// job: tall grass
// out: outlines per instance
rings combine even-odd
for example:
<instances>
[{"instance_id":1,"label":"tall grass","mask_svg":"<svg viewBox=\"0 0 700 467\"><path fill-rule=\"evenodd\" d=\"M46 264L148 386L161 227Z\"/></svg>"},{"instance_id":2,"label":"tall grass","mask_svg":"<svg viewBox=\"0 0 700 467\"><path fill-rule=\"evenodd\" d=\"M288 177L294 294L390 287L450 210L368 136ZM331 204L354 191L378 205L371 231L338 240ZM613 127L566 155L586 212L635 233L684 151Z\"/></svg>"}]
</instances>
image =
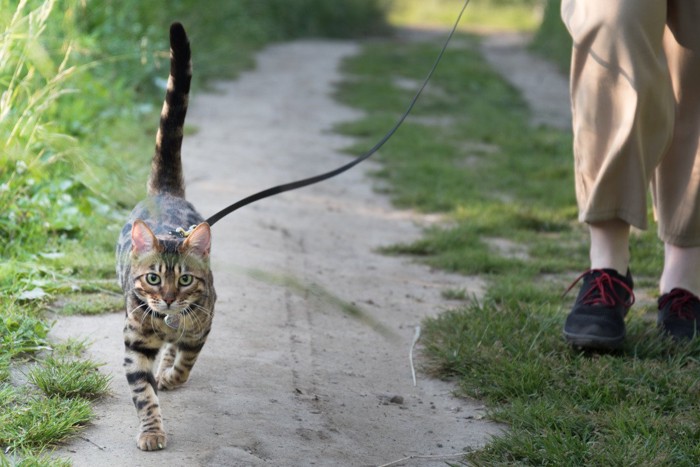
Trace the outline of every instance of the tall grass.
<instances>
[{"instance_id":1,"label":"tall grass","mask_svg":"<svg viewBox=\"0 0 700 467\"><path fill-rule=\"evenodd\" d=\"M71 219L68 198L59 195L62 191L60 185L47 183L46 174L51 172L50 167L70 151L73 141L52 119L55 101L72 90L67 85L67 80L76 69L67 65L70 49L66 50L60 62L54 59L40 40L46 29L48 19L54 7L54 1L48 1L33 9L23 0L13 12L9 1L3 0L0 9L0 20L7 24L0 45L0 150L3 156L0 160L0 210L5 214L0 220L0 236L6 240L0 246L2 258L21 256L26 250L33 251L42 243L40 232L47 229L66 227L71 224Z\"/></svg>"}]
</instances>

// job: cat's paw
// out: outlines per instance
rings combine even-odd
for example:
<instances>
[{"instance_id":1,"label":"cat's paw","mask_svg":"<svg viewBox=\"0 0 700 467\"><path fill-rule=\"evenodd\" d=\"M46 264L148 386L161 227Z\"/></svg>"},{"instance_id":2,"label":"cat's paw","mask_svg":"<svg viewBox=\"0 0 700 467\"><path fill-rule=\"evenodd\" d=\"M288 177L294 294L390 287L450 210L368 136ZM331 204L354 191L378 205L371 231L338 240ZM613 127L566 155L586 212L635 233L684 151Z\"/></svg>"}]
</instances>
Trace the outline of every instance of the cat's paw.
<instances>
[{"instance_id":1,"label":"cat's paw","mask_svg":"<svg viewBox=\"0 0 700 467\"><path fill-rule=\"evenodd\" d=\"M160 450L165 448L167 444L167 440L166 435L163 431L158 431L154 432L142 432L138 435L137 440L137 444L138 448L144 451L151 451Z\"/></svg>"},{"instance_id":2,"label":"cat's paw","mask_svg":"<svg viewBox=\"0 0 700 467\"><path fill-rule=\"evenodd\" d=\"M158 374L156 378L157 380L159 390L172 390L177 388L183 385L187 380L180 374L172 369L174 368L168 368Z\"/></svg>"}]
</instances>

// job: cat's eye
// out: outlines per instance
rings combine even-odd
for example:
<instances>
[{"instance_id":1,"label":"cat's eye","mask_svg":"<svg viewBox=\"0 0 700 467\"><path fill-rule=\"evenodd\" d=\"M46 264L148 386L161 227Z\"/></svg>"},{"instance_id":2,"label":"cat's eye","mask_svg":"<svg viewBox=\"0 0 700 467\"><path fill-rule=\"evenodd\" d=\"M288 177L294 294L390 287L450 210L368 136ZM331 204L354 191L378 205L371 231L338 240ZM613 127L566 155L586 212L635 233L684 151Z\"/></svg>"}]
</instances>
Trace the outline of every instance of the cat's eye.
<instances>
[{"instance_id":1,"label":"cat's eye","mask_svg":"<svg viewBox=\"0 0 700 467\"><path fill-rule=\"evenodd\" d=\"M189 286L193 283L194 277L190 274L183 274L179 279L179 285L185 287Z\"/></svg>"},{"instance_id":2,"label":"cat's eye","mask_svg":"<svg viewBox=\"0 0 700 467\"><path fill-rule=\"evenodd\" d=\"M159 275L155 273L149 273L145 276L147 284L154 286L158 285L161 283L161 279Z\"/></svg>"}]
</instances>

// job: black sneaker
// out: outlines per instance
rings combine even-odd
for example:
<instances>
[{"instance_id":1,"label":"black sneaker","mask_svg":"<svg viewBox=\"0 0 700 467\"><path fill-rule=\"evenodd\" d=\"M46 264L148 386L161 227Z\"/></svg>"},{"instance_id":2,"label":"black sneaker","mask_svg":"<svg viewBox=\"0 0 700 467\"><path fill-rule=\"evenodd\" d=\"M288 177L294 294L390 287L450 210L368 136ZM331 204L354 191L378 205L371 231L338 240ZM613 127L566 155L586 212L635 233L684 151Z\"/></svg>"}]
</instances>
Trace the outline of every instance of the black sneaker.
<instances>
[{"instance_id":1,"label":"black sneaker","mask_svg":"<svg viewBox=\"0 0 700 467\"><path fill-rule=\"evenodd\" d=\"M658 306L659 310L657 324L660 329L675 339L692 339L699 333L700 313L700 298L685 289L679 288L674 288L668 293L662 295L658 300Z\"/></svg>"},{"instance_id":2,"label":"black sneaker","mask_svg":"<svg viewBox=\"0 0 700 467\"><path fill-rule=\"evenodd\" d=\"M575 303L566 320L563 333L567 341L573 346L590 349L614 350L620 347L626 334L624 319L629 309L634 302L633 281L628 269L626 277L621 275L613 269L594 269L586 272L574 281L567 291L571 289L579 280L583 279L583 283Z\"/></svg>"}]
</instances>

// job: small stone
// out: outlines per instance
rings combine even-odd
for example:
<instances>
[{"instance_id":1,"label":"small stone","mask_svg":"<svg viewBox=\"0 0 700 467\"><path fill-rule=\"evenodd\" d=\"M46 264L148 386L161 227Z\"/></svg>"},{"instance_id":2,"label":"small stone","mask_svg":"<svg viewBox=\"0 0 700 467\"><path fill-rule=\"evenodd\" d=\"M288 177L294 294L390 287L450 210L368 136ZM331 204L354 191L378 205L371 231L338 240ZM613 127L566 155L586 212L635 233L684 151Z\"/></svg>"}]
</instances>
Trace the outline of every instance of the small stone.
<instances>
[{"instance_id":1,"label":"small stone","mask_svg":"<svg viewBox=\"0 0 700 467\"><path fill-rule=\"evenodd\" d=\"M404 404L404 400L403 396L397 395L393 395L389 400L390 403L400 405Z\"/></svg>"},{"instance_id":2,"label":"small stone","mask_svg":"<svg viewBox=\"0 0 700 467\"><path fill-rule=\"evenodd\" d=\"M380 404L384 405L388 405L392 404L399 405L404 405L404 397L400 395L390 394L379 395Z\"/></svg>"}]
</instances>

